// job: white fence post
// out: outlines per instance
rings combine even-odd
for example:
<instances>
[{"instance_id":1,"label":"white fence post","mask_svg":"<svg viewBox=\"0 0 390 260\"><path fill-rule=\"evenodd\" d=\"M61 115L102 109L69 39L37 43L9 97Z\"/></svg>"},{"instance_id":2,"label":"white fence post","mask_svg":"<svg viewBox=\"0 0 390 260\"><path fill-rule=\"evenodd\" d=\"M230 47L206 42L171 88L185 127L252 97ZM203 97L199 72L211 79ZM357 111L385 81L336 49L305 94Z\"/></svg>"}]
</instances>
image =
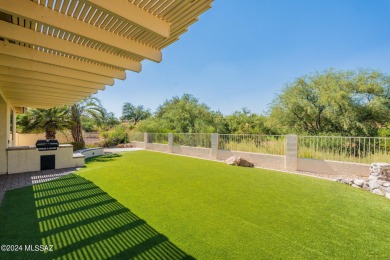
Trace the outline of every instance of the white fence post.
<instances>
[{"instance_id":1,"label":"white fence post","mask_svg":"<svg viewBox=\"0 0 390 260\"><path fill-rule=\"evenodd\" d=\"M168 151L166 152L171 153L172 153L173 139L173 135L172 133L168 133Z\"/></svg>"},{"instance_id":2,"label":"white fence post","mask_svg":"<svg viewBox=\"0 0 390 260\"><path fill-rule=\"evenodd\" d=\"M213 133L211 136L211 157L215 159L217 159L218 155L218 150L219 146L218 148L219 140L219 134L217 133Z\"/></svg>"},{"instance_id":3,"label":"white fence post","mask_svg":"<svg viewBox=\"0 0 390 260\"><path fill-rule=\"evenodd\" d=\"M148 139L148 134L146 131L144 134L144 148L147 149Z\"/></svg>"},{"instance_id":4,"label":"white fence post","mask_svg":"<svg viewBox=\"0 0 390 260\"><path fill-rule=\"evenodd\" d=\"M298 168L298 136L294 134L290 135L286 135L286 149L285 162L285 166L286 170L291 171L296 171Z\"/></svg>"}]
</instances>

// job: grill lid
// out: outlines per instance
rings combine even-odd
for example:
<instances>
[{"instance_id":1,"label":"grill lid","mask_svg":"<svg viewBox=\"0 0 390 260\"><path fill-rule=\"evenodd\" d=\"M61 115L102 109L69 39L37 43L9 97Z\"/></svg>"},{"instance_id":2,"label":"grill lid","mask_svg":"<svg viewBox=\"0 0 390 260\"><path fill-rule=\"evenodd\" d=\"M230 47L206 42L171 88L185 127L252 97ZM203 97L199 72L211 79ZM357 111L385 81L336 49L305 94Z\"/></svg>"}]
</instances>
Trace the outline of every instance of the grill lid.
<instances>
[{"instance_id":1,"label":"grill lid","mask_svg":"<svg viewBox=\"0 0 390 260\"><path fill-rule=\"evenodd\" d=\"M37 149L40 151L49 150L57 150L58 145L59 147L59 143L58 141L53 139L54 140L37 140L36 144L35 144Z\"/></svg>"}]
</instances>

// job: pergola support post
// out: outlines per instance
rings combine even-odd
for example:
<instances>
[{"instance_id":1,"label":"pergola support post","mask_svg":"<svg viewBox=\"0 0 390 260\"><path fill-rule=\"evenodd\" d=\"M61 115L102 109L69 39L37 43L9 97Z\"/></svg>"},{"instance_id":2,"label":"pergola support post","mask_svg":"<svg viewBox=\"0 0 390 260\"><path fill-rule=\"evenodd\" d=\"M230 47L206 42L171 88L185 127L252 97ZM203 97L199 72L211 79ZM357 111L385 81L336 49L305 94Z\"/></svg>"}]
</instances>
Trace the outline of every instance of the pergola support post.
<instances>
[{"instance_id":1,"label":"pergola support post","mask_svg":"<svg viewBox=\"0 0 390 260\"><path fill-rule=\"evenodd\" d=\"M10 127L10 108L8 104L6 102L0 94L0 175L5 174L7 174L8 168L7 169L8 164L7 159L7 149L9 145Z\"/></svg>"}]
</instances>

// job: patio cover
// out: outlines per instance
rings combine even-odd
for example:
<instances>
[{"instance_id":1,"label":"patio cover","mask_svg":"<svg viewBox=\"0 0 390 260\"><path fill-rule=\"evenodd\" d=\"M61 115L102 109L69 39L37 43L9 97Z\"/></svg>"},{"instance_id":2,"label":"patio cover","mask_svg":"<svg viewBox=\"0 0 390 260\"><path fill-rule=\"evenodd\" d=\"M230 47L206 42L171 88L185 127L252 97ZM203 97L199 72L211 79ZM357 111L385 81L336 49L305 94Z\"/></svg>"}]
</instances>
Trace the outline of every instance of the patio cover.
<instances>
[{"instance_id":1,"label":"patio cover","mask_svg":"<svg viewBox=\"0 0 390 260\"><path fill-rule=\"evenodd\" d=\"M70 105L100 90L104 90L105 86L114 84L114 79L126 79L126 70L141 72L141 61L146 59L158 62L162 60L161 50L179 39L180 35L187 31L188 27L198 20L198 16L210 8L212 0L36 0L0 0L0 94L10 107L33 107L46 108L62 105Z\"/></svg>"}]
</instances>

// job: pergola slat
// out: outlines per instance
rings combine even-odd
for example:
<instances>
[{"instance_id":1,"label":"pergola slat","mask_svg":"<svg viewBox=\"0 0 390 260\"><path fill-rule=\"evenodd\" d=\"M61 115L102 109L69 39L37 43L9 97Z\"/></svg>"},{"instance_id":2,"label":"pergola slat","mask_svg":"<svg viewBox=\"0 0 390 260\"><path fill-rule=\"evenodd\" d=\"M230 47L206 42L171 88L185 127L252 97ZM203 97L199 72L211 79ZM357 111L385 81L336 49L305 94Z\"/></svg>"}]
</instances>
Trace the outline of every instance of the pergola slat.
<instances>
[{"instance_id":1,"label":"pergola slat","mask_svg":"<svg viewBox=\"0 0 390 260\"><path fill-rule=\"evenodd\" d=\"M4 21L0 21L0 36L13 40L20 41L32 44L45 48L54 49L66 53L77 56L82 57L100 62L106 64L130 70L137 72L141 71L141 63L124 58L112 55L108 53L89 48L76 43L74 43L41 33L19 26L13 25Z\"/></svg>"}]
</instances>

